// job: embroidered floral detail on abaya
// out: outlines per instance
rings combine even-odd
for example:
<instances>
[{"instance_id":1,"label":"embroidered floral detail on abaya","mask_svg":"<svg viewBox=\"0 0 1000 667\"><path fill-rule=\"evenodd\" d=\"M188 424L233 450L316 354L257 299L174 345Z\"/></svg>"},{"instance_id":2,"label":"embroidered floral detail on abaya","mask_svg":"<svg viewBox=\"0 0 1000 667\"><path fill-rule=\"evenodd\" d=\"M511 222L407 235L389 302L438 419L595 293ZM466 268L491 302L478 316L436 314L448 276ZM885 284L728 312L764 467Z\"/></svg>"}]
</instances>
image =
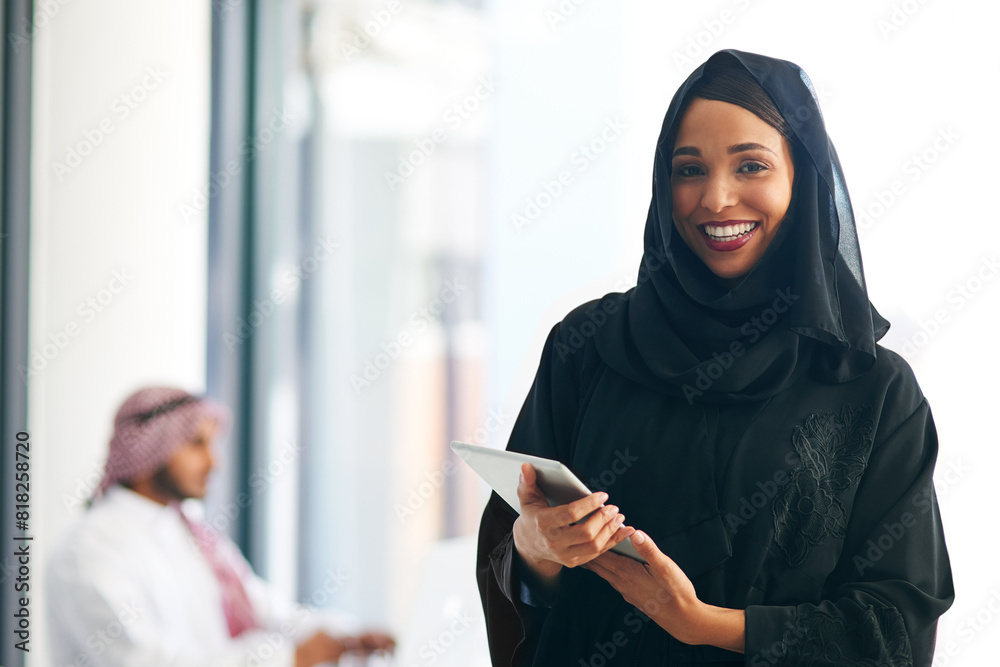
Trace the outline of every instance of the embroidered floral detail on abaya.
<instances>
[{"instance_id":1,"label":"embroidered floral detail on abaya","mask_svg":"<svg viewBox=\"0 0 1000 667\"><path fill-rule=\"evenodd\" d=\"M814 413L793 431L792 442L801 465L791 473L789 482L781 487L771 503L776 545L790 566L798 566L804 561L810 550L830 536L844 538L847 522L841 498L842 492L856 485L865 468L872 444L873 419L871 407L846 405L838 412Z\"/></svg>"},{"instance_id":2,"label":"embroidered floral detail on abaya","mask_svg":"<svg viewBox=\"0 0 1000 667\"><path fill-rule=\"evenodd\" d=\"M894 607L869 605L857 615L838 617L827 613L819 608L806 613L800 617L796 627L787 629L782 639L785 660L778 664L847 665L866 667L897 667L913 665L911 649L902 617Z\"/></svg>"}]
</instances>

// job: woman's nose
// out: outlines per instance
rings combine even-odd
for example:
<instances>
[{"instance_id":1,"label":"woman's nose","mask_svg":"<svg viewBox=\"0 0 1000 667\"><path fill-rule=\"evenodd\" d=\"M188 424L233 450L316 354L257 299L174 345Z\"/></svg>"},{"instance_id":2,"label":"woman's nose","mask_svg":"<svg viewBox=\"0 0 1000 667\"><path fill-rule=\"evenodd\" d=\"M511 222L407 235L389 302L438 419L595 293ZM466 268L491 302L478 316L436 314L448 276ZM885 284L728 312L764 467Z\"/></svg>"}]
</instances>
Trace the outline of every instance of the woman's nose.
<instances>
[{"instance_id":1,"label":"woman's nose","mask_svg":"<svg viewBox=\"0 0 1000 667\"><path fill-rule=\"evenodd\" d=\"M713 213L717 213L733 205L737 202L736 190L730 180L725 176L712 176L707 179L701 202L702 206Z\"/></svg>"}]
</instances>

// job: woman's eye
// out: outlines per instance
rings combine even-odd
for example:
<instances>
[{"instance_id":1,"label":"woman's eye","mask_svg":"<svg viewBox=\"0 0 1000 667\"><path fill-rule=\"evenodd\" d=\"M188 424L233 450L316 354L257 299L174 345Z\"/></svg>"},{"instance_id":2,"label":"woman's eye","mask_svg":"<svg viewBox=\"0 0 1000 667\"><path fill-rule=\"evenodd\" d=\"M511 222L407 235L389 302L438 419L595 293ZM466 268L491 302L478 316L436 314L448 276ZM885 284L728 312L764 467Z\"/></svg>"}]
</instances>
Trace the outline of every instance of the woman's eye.
<instances>
[{"instance_id":1,"label":"woman's eye","mask_svg":"<svg viewBox=\"0 0 1000 667\"><path fill-rule=\"evenodd\" d=\"M702 173L700 168L695 165L685 165L676 170L676 174L682 177L691 177L699 175Z\"/></svg>"},{"instance_id":2,"label":"woman's eye","mask_svg":"<svg viewBox=\"0 0 1000 667\"><path fill-rule=\"evenodd\" d=\"M767 169L765 165L759 163L753 162L747 162L740 166L740 172L753 174L758 173Z\"/></svg>"}]
</instances>

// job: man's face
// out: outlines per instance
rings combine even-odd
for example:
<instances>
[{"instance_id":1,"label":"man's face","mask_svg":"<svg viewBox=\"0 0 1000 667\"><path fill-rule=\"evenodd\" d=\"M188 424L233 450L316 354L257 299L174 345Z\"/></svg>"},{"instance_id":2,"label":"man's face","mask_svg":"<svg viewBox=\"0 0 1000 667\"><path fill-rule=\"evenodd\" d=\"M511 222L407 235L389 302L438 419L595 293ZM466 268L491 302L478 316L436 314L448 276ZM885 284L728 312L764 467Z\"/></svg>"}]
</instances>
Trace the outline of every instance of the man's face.
<instances>
[{"instance_id":1,"label":"man's face","mask_svg":"<svg viewBox=\"0 0 1000 667\"><path fill-rule=\"evenodd\" d=\"M215 421L205 419L199 426L194 438L181 444L164 466L152 476L152 481L158 492L162 495L178 501L188 498L203 498L206 492L208 477L214 466L212 448L217 428Z\"/></svg>"}]
</instances>

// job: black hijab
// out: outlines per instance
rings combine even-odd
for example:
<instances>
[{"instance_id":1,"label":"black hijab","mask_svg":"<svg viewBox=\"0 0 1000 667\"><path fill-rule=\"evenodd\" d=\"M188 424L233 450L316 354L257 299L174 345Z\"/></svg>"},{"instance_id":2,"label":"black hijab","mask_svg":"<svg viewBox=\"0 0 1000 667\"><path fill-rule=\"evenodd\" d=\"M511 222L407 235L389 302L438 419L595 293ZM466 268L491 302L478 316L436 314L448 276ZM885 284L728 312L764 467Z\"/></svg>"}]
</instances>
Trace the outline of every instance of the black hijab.
<instances>
[{"instance_id":1,"label":"black hijab","mask_svg":"<svg viewBox=\"0 0 1000 667\"><path fill-rule=\"evenodd\" d=\"M868 300L854 219L838 156L827 134L813 87L806 73L793 63L737 50L723 50L698 67L677 91L668 109L657 144L653 176L653 195L644 234L644 252L636 287L625 294L620 307L594 335L599 355L612 369L649 388L695 402L722 403L762 400L784 390L806 372L825 382L838 383L860 376L875 364L876 344L890 325ZM767 92L791 128L796 176L789 210L772 241L754 268L734 287L726 289L676 232L672 219L670 175L672 140L687 104L690 90L709 66L722 59L747 71Z\"/></svg>"}]
</instances>

